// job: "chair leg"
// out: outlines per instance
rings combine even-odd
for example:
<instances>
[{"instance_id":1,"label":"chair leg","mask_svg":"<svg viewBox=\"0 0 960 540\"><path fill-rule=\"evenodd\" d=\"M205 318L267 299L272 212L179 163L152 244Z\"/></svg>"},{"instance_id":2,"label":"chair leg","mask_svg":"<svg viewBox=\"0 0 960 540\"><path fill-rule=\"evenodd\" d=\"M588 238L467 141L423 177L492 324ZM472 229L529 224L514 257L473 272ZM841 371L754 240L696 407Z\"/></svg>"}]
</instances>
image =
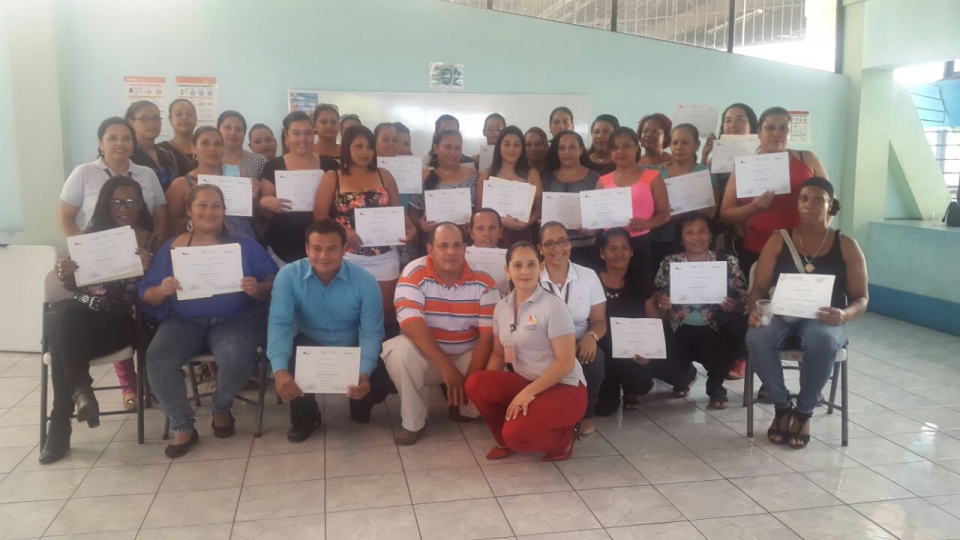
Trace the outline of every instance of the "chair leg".
<instances>
[{"instance_id":1,"label":"chair leg","mask_svg":"<svg viewBox=\"0 0 960 540\"><path fill-rule=\"evenodd\" d=\"M48 407L48 389L49 369L47 365L41 361L41 381L40 398L41 402L40 411L40 448L42 449L45 444L47 433Z\"/></svg>"},{"instance_id":2,"label":"chair leg","mask_svg":"<svg viewBox=\"0 0 960 540\"><path fill-rule=\"evenodd\" d=\"M258 420L257 429L254 435L255 439L261 437L262 431L262 427L265 404L267 362L265 360L265 355L261 355L259 372L259 383L257 407Z\"/></svg>"},{"instance_id":3,"label":"chair leg","mask_svg":"<svg viewBox=\"0 0 960 540\"><path fill-rule=\"evenodd\" d=\"M190 378L192 389L193 389L195 405L200 408L201 402L200 393L196 379L195 370L192 361L189 362L187 362L188 370L188 374Z\"/></svg>"},{"instance_id":4,"label":"chair leg","mask_svg":"<svg viewBox=\"0 0 960 540\"><path fill-rule=\"evenodd\" d=\"M754 416L753 391L754 370L753 369L752 363L748 358L746 373L744 381L744 405L747 409L747 437L752 438L754 434L753 425Z\"/></svg>"},{"instance_id":5,"label":"chair leg","mask_svg":"<svg viewBox=\"0 0 960 540\"><path fill-rule=\"evenodd\" d=\"M827 414L832 414L834 409L834 405L836 402L836 394L841 367L842 362L835 362L831 384L830 397L828 403Z\"/></svg>"},{"instance_id":6,"label":"chair leg","mask_svg":"<svg viewBox=\"0 0 960 540\"><path fill-rule=\"evenodd\" d=\"M848 444L848 421L849 413L848 390L849 379L848 378L847 361L843 361L840 369L842 389L841 390L841 418L842 440L842 446L846 447Z\"/></svg>"}]
</instances>

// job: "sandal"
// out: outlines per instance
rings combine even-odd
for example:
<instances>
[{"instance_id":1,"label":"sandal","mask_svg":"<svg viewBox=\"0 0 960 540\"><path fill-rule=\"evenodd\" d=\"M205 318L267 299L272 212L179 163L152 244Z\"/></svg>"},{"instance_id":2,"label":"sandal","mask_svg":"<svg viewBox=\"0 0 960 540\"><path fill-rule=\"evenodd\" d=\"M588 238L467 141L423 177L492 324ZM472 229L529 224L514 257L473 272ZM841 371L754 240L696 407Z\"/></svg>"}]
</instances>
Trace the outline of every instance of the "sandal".
<instances>
[{"instance_id":1,"label":"sandal","mask_svg":"<svg viewBox=\"0 0 960 540\"><path fill-rule=\"evenodd\" d=\"M136 393L123 393L123 406L125 410L130 411L134 411L137 409L138 397Z\"/></svg>"},{"instance_id":2,"label":"sandal","mask_svg":"<svg viewBox=\"0 0 960 540\"><path fill-rule=\"evenodd\" d=\"M630 394L623 394L623 410L638 410L640 406L638 396Z\"/></svg>"},{"instance_id":3,"label":"sandal","mask_svg":"<svg viewBox=\"0 0 960 540\"><path fill-rule=\"evenodd\" d=\"M687 397L697 381L698 375L695 368L691 364L691 369L694 371L693 378L690 382L686 387L679 387L675 386L673 389L673 393L674 397L682 398Z\"/></svg>"},{"instance_id":4,"label":"sandal","mask_svg":"<svg viewBox=\"0 0 960 540\"><path fill-rule=\"evenodd\" d=\"M716 396L711 398L708 404L708 408L713 409L726 409L729 399L725 394L720 396Z\"/></svg>"},{"instance_id":5,"label":"sandal","mask_svg":"<svg viewBox=\"0 0 960 540\"><path fill-rule=\"evenodd\" d=\"M767 431L768 440L773 444L783 444L788 442L787 438L790 433L789 430L789 419L788 421L788 429L783 429L782 425L785 418L791 418L794 410L793 406L775 409L775 417ZM774 439L774 437L779 437L779 440Z\"/></svg>"},{"instance_id":6,"label":"sandal","mask_svg":"<svg viewBox=\"0 0 960 540\"><path fill-rule=\"evenodd\" d=\"M761 385L761 386L757 392L756 402L770 403L769 398L769 392Z\"/></svg>"},{"instance_id":7,"label":"sandal","mask_svg":"<svg viewBox=\"0 0 960 540\"><path fill-rule=\"evenodd\" d=\"M787 434L789 437L789 444L791 448L797 450L805 448L808 444L810 440L810 433L805 434L801 433L808 424L814 413L804 413L794 409L792 416L794 425L797 425L796 429L791 429Z\"/></svg>"}]
</instances>

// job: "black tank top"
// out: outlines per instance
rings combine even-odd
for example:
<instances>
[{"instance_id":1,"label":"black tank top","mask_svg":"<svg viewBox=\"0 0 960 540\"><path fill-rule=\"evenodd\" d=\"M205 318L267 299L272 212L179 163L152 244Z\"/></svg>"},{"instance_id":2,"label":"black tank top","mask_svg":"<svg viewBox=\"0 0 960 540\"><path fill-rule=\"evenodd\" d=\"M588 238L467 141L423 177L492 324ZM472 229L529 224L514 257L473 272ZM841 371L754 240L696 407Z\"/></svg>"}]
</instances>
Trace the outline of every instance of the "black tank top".
<instances>
[{"instance_id":1,"label":"black tank top","mask_svg":"<svg viewBox=\"0 0 960 540\"><path fill-rule=\"evenodd\" d=\"M847 307L846 286L846 265L842 255L841 246L842 233L837 230L830 248L825 255L814 258L811 262L815 267L811 274L830 275L835 275L831 301L831 307L843 309ZM784 244L776 261L773 276L773 283L775 287L781 273L799 273L788 246ZM805 262L801 254L801 264Z\"/></svg>"}]
</instances>

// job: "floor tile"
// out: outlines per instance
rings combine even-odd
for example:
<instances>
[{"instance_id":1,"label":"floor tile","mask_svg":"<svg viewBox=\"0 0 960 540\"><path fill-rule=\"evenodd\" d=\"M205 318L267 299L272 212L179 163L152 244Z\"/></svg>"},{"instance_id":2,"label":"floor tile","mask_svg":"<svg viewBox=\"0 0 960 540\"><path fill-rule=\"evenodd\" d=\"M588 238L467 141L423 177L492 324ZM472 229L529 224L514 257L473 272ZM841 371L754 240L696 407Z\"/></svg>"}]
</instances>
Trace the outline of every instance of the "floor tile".
<instances>
[{"instance_id":1,"label":"floor tile","mask_svg":"<svg viewBox=\"0 0 960 540\"><path fill-rule=\"evenodd\" d=\"M62 459L52 464L39 464L39 446L35 447L17 466L13 471L18 472L45 471L67 469L86 469L92 467L98 460L108 443L75 443L70 446L70 452Z\"/></svg>"},{"instance_id":2,"label":"floor tile","mask_svg":"<svg viewBox=\"0 0 960 540\"><path fill-rule=\"evenodd\" d=\"M512 536L513 532L504 515L497 500L492 498L474 500L421 504L414 507L421 534L423 540L469 540L495 538Z\"/></svg>"},{"instance_id":3,"label":"floor tile","mask_svg":"<svg viewBox=\"0 0 960 540\"><path fill-rule=\"evenodd\" d=\"M720 422L704 425L692 424L676 426L667 426L663 428L688 449L692 450L751 446L751 442L747 439Z\"/></svg>"},{"instance_id":4,"label":"floor tile","mask_svg":"<svg viewBox=\"0 0 960 540\"><path fill-rule=\"evenodd\" d=\"M331 512L406 505L411 505L411 498L406 479L403 473L386 473L382 474L328 479L325 483L326 488L326 511Z\"/></svg>"},{"instance_id":5,"label":"floor tile","mask_svg":"<svg viewBox=\"0 0 960 540\"><path fill-rule=\"evenodd\" d=\"M374 538L388 538L392 540L420 540L420 535L415 514L412 506L394 507L330 513L326 515L327 538L341 540L364 540Z\"/></svg>"},{"instance_id":6,"label":"floor tile","mask_svg":"<svg viewBox=\"0 0 960 540\"><path fill-rule=\"evenodd\" d=\"M141 445L134 441L114 441L109 444L97 460L95 467L135 465L161 464L170 463L172 460L164 455L164 448L168 445L164 443L146 443Z\"/></svg>"},{"instance_id":7,"label":"floor tile","mask_svg":"<svg viewBox=\"0 0 960 540\"><path fill-rule=\"evenodd\" d=\"M960 520L934 505L922 499L917 498L852 505L854 509L896 536L902 538L933 540L945 540L960 537Z\"/></svg>"},{"instance_id":8,"label":"floor tile","mask_svg":"<svg viewBox=\"0 0 960 540\"><path fill-rule=\"evenodd\" d=\"M896 540L896 538L871 521L847 506L838 506L776 513L775 517L781 521L805 540Z\"/></svg>"},{"instance_id":9,"label":"floor tile","mask_svg":"<svg viewBox=\"0 0 960 540\"><path fill-rule=\"evenodd\" d=\"M689 522L677 522L675 523L670 523L643 525L610 529L609 533L614 540L704 540L705 537Z\"/></svg>"},{"instance_id":10,"label":"floor tile","mask_svg":"<svg viewBox=\"0 0 960 540\"><path fill-rule=\"evenodd\" d=\"M595 457L571 459L563 462L558 462L557 466L570 484L575 490L643 485L649 483L627 460L620 456Z\"/></svg>"},{"instance_id":11,"label":"floor tile","mask_svg":"<svg viewBox=\"0 0 960 540\"><path fill-rule=\"evenodd\" d=\"M701 520L691 522L707 540L800 540L798 536L777 519L767 513L762 515L739 516Z\"/></svg>"},{"instance_id":12,"label":"floor tile","mask_svg":"<svg viewBox=\"0 0 960 540\"><path fill-rule=\"evenodd\" d=\"M255 438L253 444L251 452L251 456L260 456L282 454L313 452L324 451L325 439L321 429L313 434L305 441L298 443L291 443L287 438L287 431L278 429L264 432L260 438Z\"/></svg>"},{"instance_id":13,"label":"floor tile","mask_svg":"<svg viewBox=\"0 0 960 540\"><path fill-rule=\"evenodd\" d=\"M926 497L925 500L948 512L956 517L960 517L960 495L947 495L941 496Z\"/></svg>"},{"instance_id":14,"label":"floor tile","mask_svg":"<svg viewBox=\"0 0 960 540\"><path fill-rule=\"evenodd\" d=\"M819 441L811 440L805 448L799 451L791 448L787 445L776 445L764 446L763 449L785 464L796 472L805 472L836 469L862 466L854 459Z\"/></svg>"},{"instance_id":15,"label":"floor tile","mask_svg":"<svg viewBox=\"0 0 960 540\"><path fill-rule=\"evenodd\" d=\"M721 479L722 475L693 453L688 451L680 451L676 452L640 454L641 455L626 455L626 459L652 484L658 484L712 480Z\"/></svg>"},{"instance_id":16,"label":"floor tile","mask_svg":"<svg viewBox=\"0 0 960 540\"><path fill-rule=\"evenodd\" d=\"M606 528L676 521L684 519L683 515L652 486L635 486L586 490L578 492L582 499L600 522L602 526Z\"/></svg>"},{"instance_id":17,"label":"floor tile","mask_svg":"<svg viewBox=\"0 0 960 540\"><path fill-rule=\"evenodd\" d=\"M729 478L775 474L790 473L791 469L765 451L758 447L700 450L694 453L724 477Z\"/></svg>"},{"instance_id":18,"label":"floor tile","mask_svg":"<svg viewBox=\"0 0 960 540\"><path fill-rule=\"evenodd\" d=\"M519 538L523 540L610 540L611 536L603 529L591 529L589 530L584 530L553 533L548 533L529 535L525 535Z\"/></svg>"},{"instance_id":19,"label":"floor tile","mask_svg":"<svg viewBox=\"0 0 960 540\"><path fill-rule=\"evenodd\" d=\"M325 480L320 480L309 481L280 484L270 484L244 487L241 492L236 514L236 521L242 521L289 517L319 513L323 513L325 509Z\"/></svg>"},{"instance_id":20,"label":"floor tile","mask_svg":"<svg viewBox=\"0 0 960 540\"><path fill-rule=\"evenodd\" d=\"M879 501L914 497L914 494L872 470L867 468L850 468L838 470L803 473L807 478L832 495L847 504Z\"/></svg>"},{"instance_id":21,"label":"floor tile","mask_svg":"<svg viewBox=\"0 0 960 540\"><path fill-rule=\"evenodd\" d=\"M30 446L26 447L20 447L0 448L0 473L7 473L12 471L20 464L22 460L36 448L35 446Z\"/></svg>"},{"instance_id":22,"label":"floor tile","mask_svg":"<svg viewBox=\"0 0 960 540\"><path fill-rule=\"evenodd\" d=\"M944 433L929 431L911 434L888 435L887 439L927 459L941 459L960 458L960 441Z\"/></svg>"},{"instance_id":23,"label":"floor tile","mask_svg":"<svg viewBox=\"0 0 960 540\"><path fill-rule=\"evenodd\" d=\"M45 536L44 538L59 540L135 540L138 536L138 530L134 529L133 530L85 533L70 534L54 536Z\"/></svg>"},{"instance_id":24,"label":"floor tile","mask_svg":"<svg viewBox=\"0 0 960 540\"><path fill-rule=\"evenodd\" d=\"M250 458L243 481L244 486L322 479L324 477L325 457L323 451L306 453L284 454L254 457Z\"/></svg>"},{"instance_id":25,"label":"floor tile","mask_svg":"<svg viewBox=\"0 0 960 540\"><path fill-rule=\"evenodd\" d=\"M326 451L325 473L327 478L381 473L398 472L402 471L401 459L396 445L392 446L378 446L366 448L360 448Z\"/></svg>"},{"instance_id":26,"label":"floor tile","mask_svg":"<svg viewBox=\"0 0 960 540\"><path fill-rule=\"evenodd\" d=\"M843 504L839 500L825 491L803 476L797 473L784 474L732 479L731 482L770 512L804 509Z\"/></svg>"},{"instance_id":27,"label":"floor tile","mask_svg":"<svg viewBox=\"0 0 960 540\"><path fill-rule=\"evenodd\" d=\"M101 468L91 469L75 492L74 497L94 497L118 495L155 494L163 481L168 469L168 465L153 465L149 466L134 466Z\"/></svg>"},{"instance_id":28,"label":"floor tile","mask_svg":"<svg viewBox=\"0 0 960 540\"><path fill-rule=\"evenodd\" d=\"M57 516L67 500L52 500L50 501L42 501L0 504L0 540L10 540L23 538L40 537Z\"/></svg>"},{"instance_id":29,"label":"floor tile","mask_svg":"<svg viewBox=\"0 0 960 540\"><path fill-rule=\"evenodd\" d=\"M892 442L886 438L877 436L857 439L855 444L850 444L844 448L839 440L830 440L824 441L827 445L850 457L862 465L868 466L901 463L918 462L925 461L923 457L910 451L899 445Z\"/></svg>"},{"instance_id":30,"label":"floor tile","mask_svg":"<svg viewBox=\"0 0 960 540\"><path fill-rule=\"evenodd\" d=\"M523 463L497 465L486 465L481 468L495 496L502 496L572 490L571 486L553 463L545 462Z\"/></svg>"},{"instance_id":31,"label":"floor tile","mask_svg":"<svg viewBox=\"0 0 960 540\"><path fill-rule=\"evenodd\" d=\"M960 428L960 412L945 406L933 407L902 410L898 412L904 416L934 429L953 429Z\"/></svg>"},{"instance_id":32,"label":"floor tile","mask_svg":"<svg viewBox=\"0 0 960 540\"><path fill-rule=\"evenodd\" d=\"M313 514L311 515L252 521L239 522L234 525L231 540L288 540L299 539L324 540L326 516L322 514Z\"/></svg>"},{"instance_id":33,"label":"floor tile","mask_svg":"<svg viewBox=\"0 0 960 540\"><path fill-rule=\"evenodd\" d=\"M763 513L763 509L735 486L726 480L709 481L656 485L661 494L690 520L725 517Z\"/></svg>"},{"instance_id":34,"label":"floor tile","mask_svg":"<svg viewBox=\"0 0 960 540\"><path fill-rule=\"evenodd\" d=\"M542 533L552 533L600 528L601 525L575 492L562 492L500 497L499 502L514 532L518 535L528 535Z\"/></svg>"},{"instance_id":35,"label":"floor tile","mask_svg":"<svg viewBox=\"0 0 960 540\"><path fill-rule=\"evenodd\" d=\"M142 529L136 536L136 540L230 540L231 536L232 524L221 524L164 528L156 529Z\"/></svg>"},{"instance_id":36,"label":"floor tile","mask_svg":"<svg viewBox=\"0 0 960 540\"><path fill-rule=\"evenodd\" d=\"M50 536L74 533L89 533L107 531L119 531L139 528L155 496L151 495L123 495L119 496L81 498L69 500L46 532Z\"/></svg>"},{"instance_id":37,"label":"floor tile","mask_svg":"<svg viewBox=\"0 0 960 540\"><path fill-rule=\"evenodd\" d=\"M916 494L923 497L939 495L960 494L960 476L943 468L931 462L886 465L871 467L871 469Z\"/></svg>"},{"instance_id":38,"label":"floor tile","mask_svg":"<svg viewBox=\"0 0 960 540\"><path fill-rule=\"evenodd\" d=\"M451 441L429 442L420 441L413 445L400 447L400 454L404 470L408 471L443 468L463 467L478 464L468 444L464 439Z\"/></svg>"},{"instance_id":39,"label":"floor tile","mask_svg":"<svg viewBox=\"0 0 960 540\"><path fill-rule=\"evenodd\" d=\"M13 473L8 474L0 483L0 503L23 502L45 500L65 499L70 497L83 480L87 473L87 470L74 470L61 470Z\"/></svg>"},{"instance_id":40,"label":"floor tile","mask_svg":"<svg viewBox=\"0 0 960 540\"><path fill-rule=\"evenodd\" d=\"M226 489L163 493L157 494L142 525L143 528L154 528L225 523L232 522L235 516L240 495L240 488L228 488Z\"/></svg>"},{"instance_id":41,"label":"floor tile","mask_svg":"<svg viewBox=\"0 0 960 540\"><path fill-rule=\"evenodd\" d=\"M542 461L543 453L528 453L514 452L506 458L495 460L488 460L485 456L496 444L493 438L489 436L485 438L470 439L467 441L475 458L480 465L501 464L525 462ZM577 455L575 449L574 456Z\"/></svg>"},{"instance_id":42,"label":"floor tile","mask_svg":"<svg viewBox=\"0 0 960 540\"><path fill-rule=\"evenodd\" d=\"M248 460L244 458L229 459L194 462L183 462L175 461L171 464L160 488L161 493L169 492L219 489L240 487L243 482L244 473L247 469Z\"/></svg>"},{"instance_id":43,"label":"floor tile","mask_svg":"<svg viewBox=\"0 0 960 540\"><path fill-rule=\"evenodd\" d=\"M441 502L489 497L493 495L486 478L478 466L469 467L415 471L406 472L406 480L410 491L410 495L414 504L434 502Z\"/></svg>"}]
</instances>

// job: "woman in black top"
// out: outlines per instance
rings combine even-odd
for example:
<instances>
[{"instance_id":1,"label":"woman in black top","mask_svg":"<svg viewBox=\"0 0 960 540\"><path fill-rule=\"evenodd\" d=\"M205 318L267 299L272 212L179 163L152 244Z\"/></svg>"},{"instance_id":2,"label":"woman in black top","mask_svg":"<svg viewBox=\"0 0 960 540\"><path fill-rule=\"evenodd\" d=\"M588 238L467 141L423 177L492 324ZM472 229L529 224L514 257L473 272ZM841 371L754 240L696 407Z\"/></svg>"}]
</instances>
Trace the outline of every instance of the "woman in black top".
<instances>
[{"instance_id":1,"label":"woman in black top","mask_svg":"<svg viewBox=\"0 0 960 540\"><path fill-rule=\"evenodd\" d=\"M610 142L610 138L613 132L620 127L619 121L614 115L602 114L596 118L591 126L592 145L582 160L585 166L602 175L614 172L616 167L612 160Z\"/></svg>"},{"instance_id":2,"label":"woman in black top","mask_svg":"<svg viewBox=\"0 0 960 540\"><path fill-rule=\"evenodd\" d=\"M160 147L155 144L156 139L160 134L162 127L162 120L159 109L154 103L146 100L140 100L130 105L126 112L125 118L134 128L136 135L136 143L134 151L130 159L133 163L150 168L155 172L162 187L165 191L175 179L181 175L175 157L170 151Z\"/></svg>"},{"instance_id":3,"label":"woman in black top","mask_svg":"<svg viewBox=\"0 0 960 540\"><path fill-rule=\"evenodd\" d=\"M194 132L197 126L197 117L194 104L188 100L183 98L172 101L168 110L169 114L168 119L174 131L174 138L157 144L157 148L161 148L168 151L174 156L179 173L183 176L197 167L196 159L192 155L192 148Z\"/></svg>"},{"instance_id":4,"label":"woman in black top","mask_svg":"<svg viewBox=\"0 0 960 540\"><path fill-rule=\"evenodd\" d=\"M576 193L595 189L600 175L587 167L584 155L584 145L582 137L574 131L562 131L552 140L546 155L546 170L543 177L543 192ZM596 235L594 231L570 229L571 261L597 271L600 262L599 253L596 244Z\"/></svg>"}]
</instances>

